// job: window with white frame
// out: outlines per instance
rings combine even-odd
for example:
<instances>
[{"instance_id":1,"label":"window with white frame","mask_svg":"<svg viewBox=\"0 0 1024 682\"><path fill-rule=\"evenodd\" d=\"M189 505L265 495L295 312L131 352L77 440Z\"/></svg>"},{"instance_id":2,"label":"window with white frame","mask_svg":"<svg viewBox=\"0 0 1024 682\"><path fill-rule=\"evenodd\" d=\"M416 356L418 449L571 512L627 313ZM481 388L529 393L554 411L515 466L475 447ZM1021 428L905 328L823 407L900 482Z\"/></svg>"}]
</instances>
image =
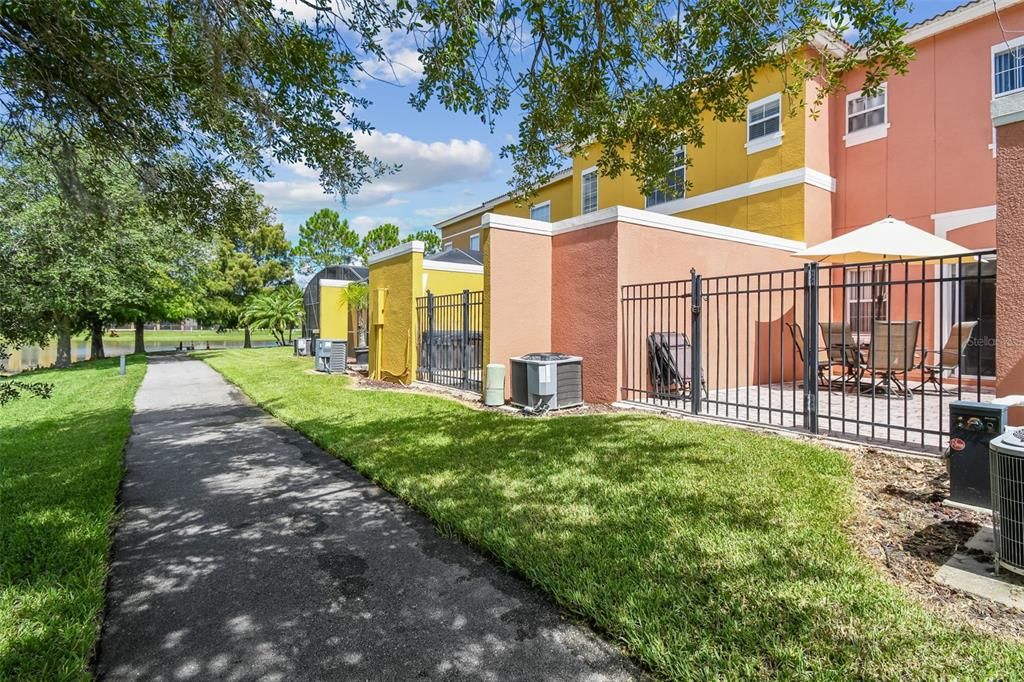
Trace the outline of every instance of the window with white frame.
<instances>
[{"instance_id":1,"label":"window with white frame","mask_svg":"<svg viewBox=\"0 0 1024 682\"><path fill-rule=\"evenodd\" d=\"M886 321L888 310L885 266L855 266L846 269L846 322L852 333L860 337L872 335L874 321Z\"/></svg>"},{"instance_id":2,"label":"window with white frame","mask_svg":"<svg viewBox=\"0 0 1024 682\"><path fill-rule=\"evenodd\" d=\"M846 146L885 137L888 126L887 113L887 84L882 84L876 93L870 97L860 91L852 93L846 97L846 128Z\"/></svg>"},{"instance_id":3,"label":"window with white frame","mask_svg":"<svg viewBox=\"0 0 1024 682\"><path fill-rule=\"evenodd\" d=\"M993 95L998 96L1008 94L1024 89L1024 45L1018 44L1017 39L993 47Z\"/></svg>"},{"instance_id":4,"label":"window with white frame","mask_svg":"<svg viewBox=\"0 0 1024 682\"><path fill-rule=\"evenodd\" d=\"M747 148L749 154L781 144L781 94L777 93L752 103L748 106L747 119Z\"/></svg>"},{"instance_id":5,"label":"window with white frame","mask_svg":"<svg viewBox=\"0 0 1024 682\"><path fill-rule=\"evenodd\" d=\"M596 167L581 172L581 213L584 214L598 210L598 175Z\"/></svg>"},{"instance_id":6,"label":"window with white frame","mask_svg":"<svg viewBox=\"0 0 1024 682\"><path fill-rule=\"evenodd\" d=\"M469 250L474 251L480 251L480 234L474 234L469 237Z\"/></svg>"},{"instance_id":7,"label":"window with white frame","mask_svg":"<svg viewBox=\"0 0 1024 682\"><path fill-rule=\"evenodd\" d=\"M686 180L686 158L685 149L675 152L675 162L665 179L666 190L656 189L646 196L646 203L648 207L684 197Z\"/></svg>"},{"instance_id":8,"label":"window with white frame","mask_svg":"<svg viewBox=\"0 0 1024 682\"><path fill-rule=\"evenodd\" d=\"M548 222L551 221L551 201L546 201L541 203L530 206L530 219Z\"/></svg>"},{"instance_id":9,"label":"window with white frame","mask_svg":"<svg viewBox=\"0 0 1024 682\"><path fill-rule=\"evenodd\" d=\"M453 248L453 244L451 241L447 241L443 243L443 249L444 251L448 251L452 249Z\"/></svg>"}]
</instances>

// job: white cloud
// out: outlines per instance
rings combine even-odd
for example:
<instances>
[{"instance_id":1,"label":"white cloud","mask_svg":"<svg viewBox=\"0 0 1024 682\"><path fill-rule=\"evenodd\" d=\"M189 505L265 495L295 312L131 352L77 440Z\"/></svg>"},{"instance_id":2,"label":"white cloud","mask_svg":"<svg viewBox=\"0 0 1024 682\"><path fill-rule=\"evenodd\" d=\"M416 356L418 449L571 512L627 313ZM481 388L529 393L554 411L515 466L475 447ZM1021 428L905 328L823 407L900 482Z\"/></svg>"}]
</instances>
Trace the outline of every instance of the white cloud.
<instances>
[{"instance_id":1,"label":"white cloud","mask_svg":"<svg viewBox=\"0 0 1024 682\"><path fill-rule=\"evenodd\" d=\"M379 206L394 208L418 201L411 194L452 184L482 178L491 173L494 157L486 145L474 139L427 142L414 139L399 133L356 133L355 138L358 146L372 156L388 164L401 164L399 172L383 176L364 186L358 194L348 197L347 207L358 211ZM276 178L256 184L270 205L282 212L311 212L323 206L340 206L339 199L324 192L319 183L319 173L301 164L292 163L279 166ZM417 209L416 214L428 218L438 214L443 217L441 208Z\"/></svg>"},{"instance_id":2,"label":"white cloud","mask_svg":"<svg viewBox=\"0 0 1024 682\"><path fill-rule=\"evenodd\" d=\"M453 216L479 206L479 204L458 204L454 205L450 205L429 207L417 209L413 212L418 216L428 219L432 224L439 221Z\"/></svg>"},{"instance_id":3,"label":"white cloud","mask_svg":"<svg viewBox=\"0 0 1024 682\"><path fill-rule=\"evenodd\" d=\"M409 226L406 220L399 217L391 216L381 216L359 215L348 220L351 227L361 234L364 234L370 230L382 224L389 223L395 224L400 228L400 232L404 234L409 230Z\"/></svg>"},{"instance_id":4,"label":"white cloud","mask_svg":"<svg viewBox=\"0 0 1024 682\"><path fill-rule=\"evenodd\" d=\"M402 86L410 85L421 79L423 75L423 66L420 60L420 52L410 47L402 47L392 51L386 49L388 60L367 59L362 62L361 66L366 77L375 79Z\"/></svg>"}]
</instances>

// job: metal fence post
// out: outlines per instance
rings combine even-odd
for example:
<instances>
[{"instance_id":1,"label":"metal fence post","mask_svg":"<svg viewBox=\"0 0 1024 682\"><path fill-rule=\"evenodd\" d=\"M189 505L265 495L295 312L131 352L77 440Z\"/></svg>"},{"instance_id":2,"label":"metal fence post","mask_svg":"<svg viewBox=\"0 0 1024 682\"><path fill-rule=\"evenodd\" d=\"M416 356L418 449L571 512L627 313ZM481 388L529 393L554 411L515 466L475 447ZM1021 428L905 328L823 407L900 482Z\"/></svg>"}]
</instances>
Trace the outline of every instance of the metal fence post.
<instances>
[{"instance_id":1,"label":"metal fence post","mask_svg":"<svg viewBox=\"0 0 1024 682\"><path fill-rule=\"evenodd\" d=\"M803 413L805 429L815 434L819 433L818 416L818 382L819 366L817 340L819 293L818 280L819 272L817 263L806 263L804 269L804 318L803 341L804 352L803 385L804 400Z\"/></svg>"},{"instance_id":2,"label":"metal fence post","mask_svg":"<svg viewBox=\"0 0 1024 682\"><path fill-rule=\"evenodd\" d=\"M696 273L695 269L691 268L691 336L692 340L691 351L691 413L698 414L701 410L701 391L703 383L703 372L701 355L702 323L702 277Z\"/></svg>"},{"instance_id":3,"label":"metal fence post","mask_svg":"<svg viewBox=\"0 0 1024 682\"><path fill-rule=\"evenodd\" d=\"M433 359L435 342L434 325L435 304L433 294L428 289L427 294L427 330L426 351L426 362L428 381L433 383L434 379L433 374Z\"/></svg>"},{"instance_id":4,"label":"metal fence post","mask_svg":"<svg viewBox=\"0 0 1024 682\"><path fill-rule=\"evenodd\" d=\"M462 303L461 355L462 375L462 389L466 389L469 384L469 369L470 365L469 348L469 331L470 321L469 317L470 309L470 289L464 289Z\"/></svg>"}]
</instances>

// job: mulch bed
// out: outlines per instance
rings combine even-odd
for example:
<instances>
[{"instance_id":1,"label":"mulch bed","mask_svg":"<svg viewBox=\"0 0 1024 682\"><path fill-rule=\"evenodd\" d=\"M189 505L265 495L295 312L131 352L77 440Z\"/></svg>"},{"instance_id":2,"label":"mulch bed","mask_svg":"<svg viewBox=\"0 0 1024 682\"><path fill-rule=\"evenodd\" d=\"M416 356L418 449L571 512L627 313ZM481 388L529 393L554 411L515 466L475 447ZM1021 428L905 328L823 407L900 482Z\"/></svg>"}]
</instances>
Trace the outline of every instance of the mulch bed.
<instances>
[{"instance_id":1,"label":"mulch bed","mask_svg":"<svg viewBox=\"0 0 1024 682\"><path fill-rule=\"evenodd\" d=\"M909 592L931 610L947 618L969 624L981 630L1024 641L1024 612L955 590L936 581L934 574L955 552L964 551L964 544L984 525L991 525L991 518L985 515L941 505L948 492L948 478L942 461L884 453L865 449L850 453L853 465L857 511L849 526L853 541L862 554L890 580Z\"/></svg>"}]
</instances>

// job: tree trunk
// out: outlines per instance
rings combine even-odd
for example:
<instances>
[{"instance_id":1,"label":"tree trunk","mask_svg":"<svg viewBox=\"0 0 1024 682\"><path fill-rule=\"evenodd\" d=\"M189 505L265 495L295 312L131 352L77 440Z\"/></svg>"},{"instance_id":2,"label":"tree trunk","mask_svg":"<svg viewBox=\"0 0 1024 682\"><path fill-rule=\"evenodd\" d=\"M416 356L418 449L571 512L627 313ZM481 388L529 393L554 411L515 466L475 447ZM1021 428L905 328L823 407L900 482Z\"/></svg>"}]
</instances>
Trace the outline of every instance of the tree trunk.
<instances>
[{"instance_id":1,"label":"tree trunk","mask_svg":"<svg viewBox=\"0 0 1024 682\"><path fill-rule=\"evenodd\" d=\"M244 329L244 339L243 348L247 349L251 349L252 347L251 333L250 329L247 325Z\"/></svg>"},{"instance_id":2,"label":"tree trunk","mask_svg":"<svg viewBox=\"0 0 1024 682\"><path fill-rule=\"evenodd\" d=\"M134 354L145 354L144 327L145 322L141 318L134 321Z\"/></svg>"},{"instance_id":3,"label":"tree trunk","mask_svg":"<svg viewBox=\"0 0 1024 682\"><path fill-rule=\"evenodd\" d=\"M103 340L104 326L101 320L95 319L90 322L91 353L90 354L91 359L96 360L105 358L105 354Z\"/></svg>"},{"instance_id":4,"label":"tree trunk","mask_svg":"<svg viewBox=\"0 0 1024 682\"><path fill-rule=\"evenodd\" d=\"M71 326L68 321L61 319L57 325L57 335L56 356L54 366L58 368L66 368L70 366L71 362Z\"/></svg>"}]
</instances>

